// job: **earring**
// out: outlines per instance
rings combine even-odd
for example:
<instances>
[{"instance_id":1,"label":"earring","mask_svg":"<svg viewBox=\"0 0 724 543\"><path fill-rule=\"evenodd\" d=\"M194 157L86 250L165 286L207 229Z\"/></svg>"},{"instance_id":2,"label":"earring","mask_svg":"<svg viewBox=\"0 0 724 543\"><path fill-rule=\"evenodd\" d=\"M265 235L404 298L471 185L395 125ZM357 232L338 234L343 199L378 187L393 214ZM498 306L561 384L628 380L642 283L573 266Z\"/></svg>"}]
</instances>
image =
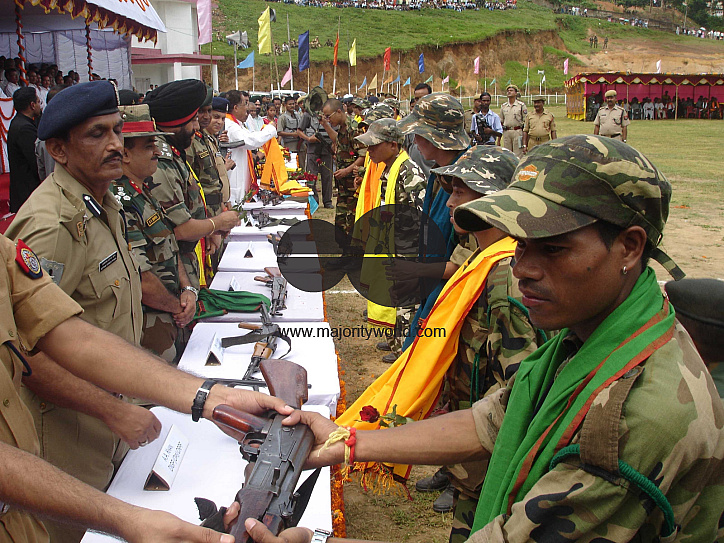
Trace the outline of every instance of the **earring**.
<instances>
[{"instance_id":1,"label":"earring","mask_svg":"<svg viewBox=\"0 0 724 543\"><path fill-rule=\"evenodd\" d=\"M629 272L628 271L627 266L624 265L622 269L622 274L625 275Z\"/></svg>"}]
</instances>

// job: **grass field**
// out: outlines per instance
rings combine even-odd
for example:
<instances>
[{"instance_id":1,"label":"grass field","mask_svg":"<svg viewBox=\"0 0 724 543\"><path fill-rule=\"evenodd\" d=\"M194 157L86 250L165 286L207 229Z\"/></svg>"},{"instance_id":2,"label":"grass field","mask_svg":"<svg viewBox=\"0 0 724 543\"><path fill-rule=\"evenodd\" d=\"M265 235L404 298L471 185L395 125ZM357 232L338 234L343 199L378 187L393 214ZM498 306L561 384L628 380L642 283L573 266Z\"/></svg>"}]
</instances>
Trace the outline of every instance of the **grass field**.
<instances>
[{"instance_id":1,"label":"grass field","mask_svg":"<svg viewBox=\"0 0 724 543\"><path fill-rule=\"evenodd\" d=\"M612 39L627 36L657 40L671 40L677 43L696 39L647 29L627 27L599 20L558 14L527 0L519 0L517 10L465 12L459 13L452 10L428 10L404 12L329 7L325 8L305 7L280 3L267 4L261 0L219 0L219 8L224 17L214 23L224 34L239 30L247 30L252 49L256 47L258 26L256 20L267 5L271 5L277 12L277 22L271 25L275 43L281 43L287 40L286 20L289 15L290 32L292 39L309 29L311 37L318 36L321 43L335 39L339 17L341 22L339 60L347 62L347 51L353 40L357 39L357 59L374 58L382 55L386 47L392 47L393 51L412 52L424 46L438 47L455 43L477 43L505 31L535 32L557 30L568 51L563 51L550 46L544 48L549 64L531 66L531 70L545 69L549 88L561 87L564 77L560 67L564 58L570 58L572 63L581 63L569 53L583 54L589 50L588 37L589 29L600 35L607 35ZM310 50L311 62L332 61L333 52L331 46ZM506 68L504 83L510 78L519 82L526 66L512 61ZM214 52L233 59L233 49L224 42L214 42ZM256 55L256 62L264 66L270 62L271 55ZM240 58L245 58L249 51L240 51ZM296 50L292 50L292 59L296 65ZM201 48L208 53L209 46ZM557 60L557 67L551 65Z\"/></svg>"}]
</instances>

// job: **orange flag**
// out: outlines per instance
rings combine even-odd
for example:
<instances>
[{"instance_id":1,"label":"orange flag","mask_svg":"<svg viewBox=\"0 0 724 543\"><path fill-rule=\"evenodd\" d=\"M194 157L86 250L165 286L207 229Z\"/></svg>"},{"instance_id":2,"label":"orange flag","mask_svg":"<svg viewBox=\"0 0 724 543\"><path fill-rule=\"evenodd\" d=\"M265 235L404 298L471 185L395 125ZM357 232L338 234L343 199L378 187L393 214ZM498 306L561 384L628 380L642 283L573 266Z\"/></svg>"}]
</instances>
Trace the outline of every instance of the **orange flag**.
<instances>
[{"instance_id":1,"label":"orange flag","mask_svg":"<svg viewBox=\"0 0 724 543\"><path fill-rule=\"evenodd\" d=\"M384 58L384 70L388 72L391 68L391 47L389 47L385 49L383 60Z\"/></svg>"},{"instance_id":2,"label":"orange flag","mask_svg":"<svg viewBox=\"0 0 724 543\"><path fill-rule=\"evenodd\" d=\"M334 55L333 66L337 66L338 51L339 43L339 33L337 33L336 41L334 47Z\"/></svg>"}]
</instances>

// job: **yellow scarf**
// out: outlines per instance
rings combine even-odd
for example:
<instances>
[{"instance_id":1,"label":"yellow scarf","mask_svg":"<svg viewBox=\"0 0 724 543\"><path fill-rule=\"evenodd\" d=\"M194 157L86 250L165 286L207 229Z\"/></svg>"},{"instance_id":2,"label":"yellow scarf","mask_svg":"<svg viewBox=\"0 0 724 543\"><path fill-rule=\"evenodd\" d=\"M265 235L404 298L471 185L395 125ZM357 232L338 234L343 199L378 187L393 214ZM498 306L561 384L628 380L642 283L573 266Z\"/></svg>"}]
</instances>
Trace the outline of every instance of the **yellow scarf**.
<instances>
[{"instance_id":1,"label":"yellow scarf","mask_svg":"<svg viewBox=\"0 0 724 543\"><path fill-rule=\"evenodd\" d=\"M426 321L421 324L419 334L411 345L386 372L379 377L335 422L341 426L351 426L364 430L379 429L379 423L359 422L361 408L371 405L382 415L390 413L395 405L397 414L419 420L428 417L436 405L441 389L445 373L457 357L460 333L465 318L481 295L485 281L492 266L501 259L514 256L516 242L507 236L474 255L448 280L436 301ZM351 471L361 472L364 484L390 486L390 471L374 463L362 463L353 465ZM391 465L392 473L396 478L408 479L410 470L410 465ZM444 330L445 337L424 337L426 329L428 334Z\"/></svg>"},{"instance_id":2,"label":"yellow scarf","mask_svg":"<svg viewBox=\"0 0 724 543\"><path fill-rule=\"evenodd\" d=\"M381 177L386 167L385 163L374 163L370 161L365 171L365 179L368 183L366 189L364 179L361 191L361 197L358 202L355 221L372 209L380 207L382 203L381 186ZM378 262L370 258L364 258L361 274L361 283L364 288L370 289L388 289L392 286L390 282L385 280L384 265L382 259ZM368 323L373 326L385 328L394 328L396 323L397 311L395 307L383 306L368 300ZM397 179L402 165L410 156L402 149L390 168L386 188L384 205L391 205L395 203ZM366 246L374 246L373 238L380 232L360 232L360 239L366 240ZM365 278L374 278L373 282ZM386 245L392 248L391 242ZM368 155L366 161L370 160Z\"/></svg>"}]
</instances>

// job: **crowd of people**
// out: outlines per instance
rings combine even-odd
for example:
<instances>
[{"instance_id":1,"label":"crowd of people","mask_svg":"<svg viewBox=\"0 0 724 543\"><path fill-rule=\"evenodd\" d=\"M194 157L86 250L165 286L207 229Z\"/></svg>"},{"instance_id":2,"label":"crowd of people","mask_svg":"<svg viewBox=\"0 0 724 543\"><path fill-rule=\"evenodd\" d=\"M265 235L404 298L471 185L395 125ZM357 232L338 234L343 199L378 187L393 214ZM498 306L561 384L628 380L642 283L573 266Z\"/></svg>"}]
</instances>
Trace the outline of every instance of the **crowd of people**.
<instances>
[{"instance_id":1,"label":"crowd of people","mask_svg":"<svg viewBox=\"0 0 724 543\"><path fill-rule=\"evenodd\" d=\"M643 97L640 101L638 97L633 97L630 101L626 98L618 100L617 104L627 115L630 120L656 120L682 118L711 119L720 120L724 118L724 111L716 97L706 97L701 94L695 102L694 97L675 99L667 90L659 97ZM605 103L600 94L593 94L588 97L587 120L594 120L600 108Z\"/></svg>"},{"instance_id":2,"label":"crowd of people","mask_svg":"<svg viewBox=\"0 0 724 543\"><path fill-rule=\"evenodd\" d=\"M387 0L284 0L285 3L295 3L299 5L317 7L335 7L342 8L349 7L367 9L375 9L405 11L427 9L450 9L461 12L468 10L473 10L477 11L482 8L490 10L497 10L513 9L517 7L517 0L495 1L479 1L455 2L440 0L415 0L405 3L392 2Z\"/></svg>"},{"instance_id":3,"label":"crowd of people","mask_svg":"<svg viewBox=\"0 0 724 543\"><path fill-rule=\"evenodd\" d=\"M654 259L677 280L684 274L660 248L673 190L662 172L641 153L626 144L628 117L610 90L596 116L594 134L561 137L541 95L534 98L531 112L511 84L499 114L490 110L491 94L483 92L467 112L455 97L417 84L409 115L403 116L396 97L329 96L319 87L306 96L252 100L247 91L230 90L217 95L199 80L166 83L143 95L102 80L69 85L42 103L35 87L16 88L12 96L17 113L8 135L11 184L25 191L12 201L18 212L0 245L5 260L2 388L5 424L0 431L0 534L13 541L43 541L78 542L85 526L122 536L127 540L228 541L227 537L168 515L125 504L102 493L125 451L157 439L161 426L145 405L160 404L202 418L222 402L256 414L272 409L289 416L284 424L307 423L316 437L307 467L347 463L350 469L407 477L410 463L446 466L416 486L422 491L444 490L434 508L453 512L452 542L529 541L575 534L575 539L714 541L724 518L721 473L724 456L724 409L714 379L722 387L721 311L701 312L722 286L683 281L668 283L665 297L648 262ZM404 245L400 229L423 237L408 247L417 258L389 263L371 276L367 288L387 291L397 307L368 302L367 325L413 332L379 344L392 366L335 423L311 412L292 412L280 400L193 377L173 369L188 341L200 290L213 274L228 231L240 223L238 205L254 194L263 145L274 139L298 156L319 205L334 209L342 265L361 246L386 238L382 223L373 223L363 236L355 228L358 217L390 203L408 209L392 237ZM276 538L258 519L236 519L238 504L227 508L220 529L242 521L255 542L333 542L329 533L293 527ZM374 432L391 405L414 422ZM429 262L427 236L434 226L443 241L444 261ZM422 284L433 285L413 304L408 295ZM427 327L447 330L444 339L422 333ZM374 408L378 417L361 417L362 406Z\"/></svg>"}]
</instances>

